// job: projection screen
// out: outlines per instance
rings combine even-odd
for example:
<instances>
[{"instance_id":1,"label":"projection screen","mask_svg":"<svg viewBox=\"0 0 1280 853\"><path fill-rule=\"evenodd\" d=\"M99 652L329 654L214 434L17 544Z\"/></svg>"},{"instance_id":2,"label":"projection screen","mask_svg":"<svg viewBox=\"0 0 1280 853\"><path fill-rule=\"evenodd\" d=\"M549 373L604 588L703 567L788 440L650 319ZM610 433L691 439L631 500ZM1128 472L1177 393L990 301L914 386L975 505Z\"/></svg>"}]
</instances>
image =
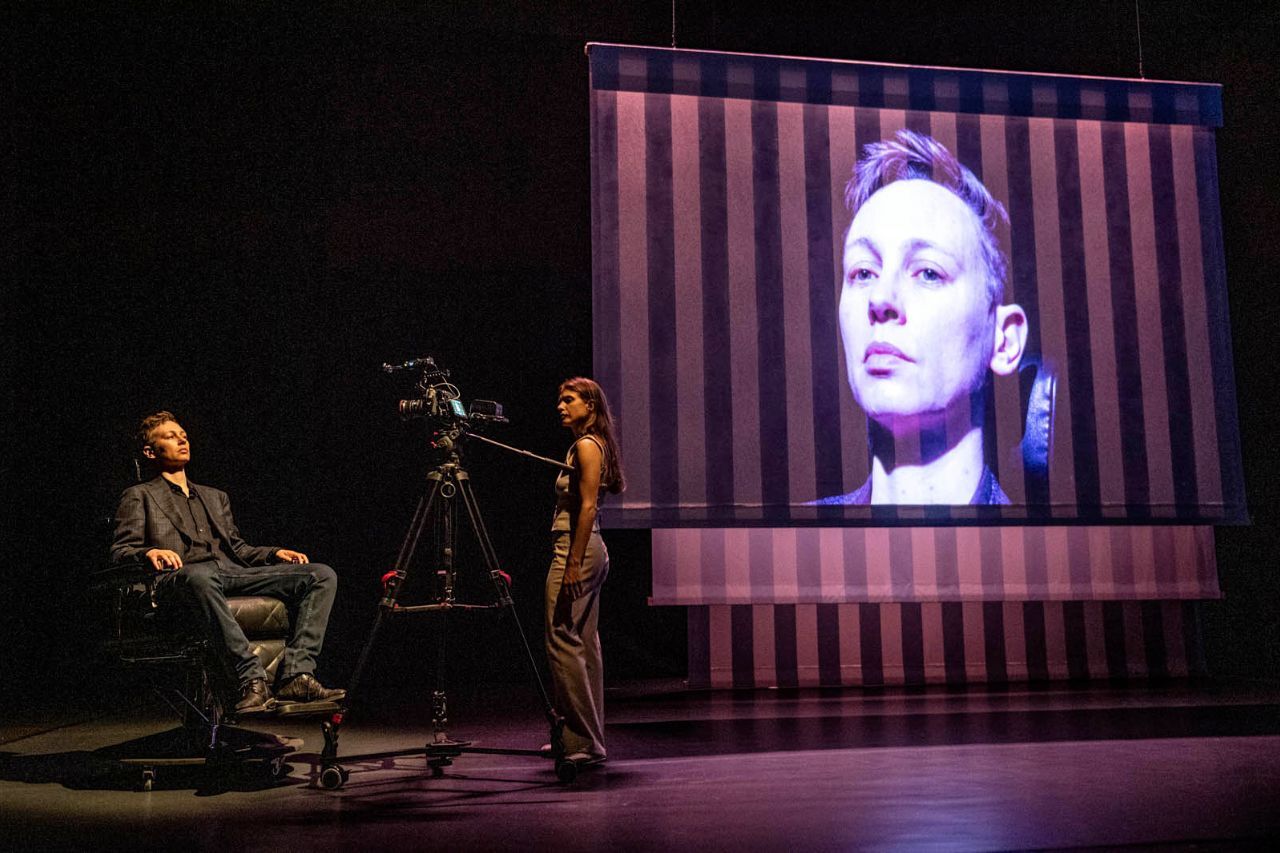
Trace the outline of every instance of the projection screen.
<instances>
[{"instance_id":1,"label":"projection screen","mask_svg":"<svg viewBox=\"0 0 1280 853\"><path fill-rule=\"evenodd\" d=\"M625 527L1137 522L1236 523L1246 521L1220 230L1214 132L1221 123L1220 87L1212 85L894 66L590 44L594 370L615 408L629 489L606 508L605 523ZM891 161L894 146L907 148L901 164L849 210L845 189L857 163L877 151ZM965 195L968 190L991 197L984 214ZM921 165L919 146L943 154Z\"/></svg>"}]
</instances>

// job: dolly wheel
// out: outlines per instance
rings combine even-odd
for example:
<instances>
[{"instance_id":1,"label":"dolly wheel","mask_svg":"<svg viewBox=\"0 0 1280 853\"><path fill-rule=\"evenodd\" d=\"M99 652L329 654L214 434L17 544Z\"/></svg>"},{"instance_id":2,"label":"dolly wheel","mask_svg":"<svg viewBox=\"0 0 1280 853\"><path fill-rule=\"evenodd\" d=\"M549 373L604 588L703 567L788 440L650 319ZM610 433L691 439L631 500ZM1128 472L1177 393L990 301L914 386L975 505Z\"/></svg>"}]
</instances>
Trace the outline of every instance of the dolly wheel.
<instances>
[{"instance_id":1,"label":"dolly wheel","mask_svg":"<svg viewBox=\"0 0 1280 853\"><path fill-rule=\"evenodd\" d=\"M555 766L555 770L557 778L560 782L568 784L574 782L578 774L578 767L574 762L563 759L557 759Z\"/></svg>"},{"instance_id":2,"label":"dolly wheel","mask_svg":"<svg viewBox=\"0 0 1280 853\"><path fill-rule=\"evenodd\" d=\"M330 765L323 768L320 774L319 781L321 786L328 790L336 790L342 787L349 778L349 771L339 765Z\"/></svg>"}]
</instances>

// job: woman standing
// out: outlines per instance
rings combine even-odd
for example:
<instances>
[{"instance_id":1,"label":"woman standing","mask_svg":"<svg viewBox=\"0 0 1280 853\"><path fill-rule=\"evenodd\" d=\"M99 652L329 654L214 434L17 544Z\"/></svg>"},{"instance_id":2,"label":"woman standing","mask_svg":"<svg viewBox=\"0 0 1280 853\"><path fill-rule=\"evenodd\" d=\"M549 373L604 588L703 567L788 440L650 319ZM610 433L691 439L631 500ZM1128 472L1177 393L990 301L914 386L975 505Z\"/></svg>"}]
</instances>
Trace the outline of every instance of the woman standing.
<instances>
[{"instance_id":1,"label":"woman standing","mask_svg":"<svg viewBox=\"0 0 1280 853\"><path fill-rule=\"evenodd\" d=\"M556 481L556 507L553 522L554 554L546 583L546 648L553 682L555 707L565 718L563 737L566 758L577 763L597 763L605 761L602 658L597 632L599 595L609 568L609 555L599 532L598 507L602 492L620 493L624 486L622 469L608 405L601 387L591 379L580 377L567 380L559 387L558 410L562 424L573 432L575 440L565 459L573 472L563 471Z\"/></svg>"}]
</instances>

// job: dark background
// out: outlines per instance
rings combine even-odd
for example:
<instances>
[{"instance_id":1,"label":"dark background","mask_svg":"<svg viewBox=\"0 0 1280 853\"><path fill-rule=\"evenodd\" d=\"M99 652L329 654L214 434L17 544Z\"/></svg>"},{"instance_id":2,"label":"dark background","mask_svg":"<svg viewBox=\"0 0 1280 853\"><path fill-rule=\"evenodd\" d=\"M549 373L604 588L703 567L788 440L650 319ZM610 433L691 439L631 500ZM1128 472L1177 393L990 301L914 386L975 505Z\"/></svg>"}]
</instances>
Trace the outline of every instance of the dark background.
<instances>
[{"instance_id":1,"label":"dark background","mask_svg":"<svg viewBox=\"0 0 1280 853\"><path fill-rule=\"evenodd\" d=\"M428 353L450 369L464 397L502 400L513 423L494 437L555 457L567 446L552 409L559 380L591 369L587 40L670 45L670 3L504 3L329 4L280 12L252 2L130 4L104 12L63 4L12 4L5 16L3 335L4 406L1 684L21 698L84 689L104 679L84 590L86 573L105 562L104 519L133 475L127 438L139 416L160 406L175 411L193 439L192 479L227 489L249 542L294 547L337 567L344 578L321 675L343 682L372 616L379 575L390 567L427 470L424 428L397 420L394 404L412 385L379 373L380 363ZM1276 169L1277 14L1223 4L1156 3L1142 2L1146 77L1224 83L1226 126L1218 134L1223 218L1246 480L1254 525L1217 531L1224 600L1207 605L1206 640L1214 673L1280 677L1280 570L1277 566L1275 351L1280 195ZM836 2L765 5L683 0L675 6L680 47L903 63L1138 77L1134 3ZM685 650L683 611L645 606L650 574L647 532L614 531L602 629L611 680L682 674ZM553 471L479 447L468 463L498 550L513 575L525 625L537 640ZM454 631L455 679L519 678L508 627L470 616ZM374 679L407 684L423 677L431 648L426 625L404 623L387 632Z\"/></svg>"}]
</instances>

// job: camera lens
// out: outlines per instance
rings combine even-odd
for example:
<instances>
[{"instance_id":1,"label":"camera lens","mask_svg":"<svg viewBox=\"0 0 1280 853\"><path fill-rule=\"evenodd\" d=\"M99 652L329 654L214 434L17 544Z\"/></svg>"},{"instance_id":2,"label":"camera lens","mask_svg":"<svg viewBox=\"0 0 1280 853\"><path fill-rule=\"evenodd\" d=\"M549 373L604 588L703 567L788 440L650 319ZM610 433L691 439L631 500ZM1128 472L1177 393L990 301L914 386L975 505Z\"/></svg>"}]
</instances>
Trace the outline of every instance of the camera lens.
<instances>
[{"instance_id":1,"label":"camera lens","mask_svg":"<svg viewBox=\"0 0 1280 853\"><path fill-rule=\"evenodd\" d=\"M423 399L411 399L409 400L400 400L398 404L398 408L401 418L406 420L427 415L427 401Z\"/></svg>"}]
</instances>

